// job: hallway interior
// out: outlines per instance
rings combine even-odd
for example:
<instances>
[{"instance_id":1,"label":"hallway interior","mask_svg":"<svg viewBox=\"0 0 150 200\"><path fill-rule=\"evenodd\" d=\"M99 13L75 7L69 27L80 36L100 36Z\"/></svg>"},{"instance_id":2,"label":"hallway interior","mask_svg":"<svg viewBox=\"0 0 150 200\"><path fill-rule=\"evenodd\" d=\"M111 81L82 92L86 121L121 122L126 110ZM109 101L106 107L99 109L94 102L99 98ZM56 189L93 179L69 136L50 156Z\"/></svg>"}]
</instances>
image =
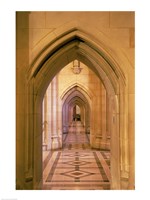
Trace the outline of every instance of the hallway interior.
<instances>
[{"instance_id":1,"label":"hallway interior","mask_svg":"<svg viewBox=\"0 0 150 200\"><path fill-rule=\"evenodd\" d=\"M63 134L63 148L59 150L47 151L43 151L43 189L48 190L110 190L110 151L99 150L91 149L89 142L89 135L91 134L86 134L82 125L80 121L78 122L73 122L69 129L68 134Z\"/></svg>"},{"instance_id":2,"label":"hallway interior","mask_svg":"<svg viewBox=\"0 0 150 200\"><path fill-rule=\"evenodd\" d=\"M17 11L16 16L16 108L16 190L58 190L73 190L77 189L82 190L103 190L107 189L114 190L135 190L135 162L134 158L135 152L134 134L135 124L135 108L134 103L135 97L134 38L135 27L134 22L135 13L133 11L129 12L87 12L83 11L77 12L71 11L53 12L49 11L35 12L23 12Z\"/></svg>"}]
</instances>

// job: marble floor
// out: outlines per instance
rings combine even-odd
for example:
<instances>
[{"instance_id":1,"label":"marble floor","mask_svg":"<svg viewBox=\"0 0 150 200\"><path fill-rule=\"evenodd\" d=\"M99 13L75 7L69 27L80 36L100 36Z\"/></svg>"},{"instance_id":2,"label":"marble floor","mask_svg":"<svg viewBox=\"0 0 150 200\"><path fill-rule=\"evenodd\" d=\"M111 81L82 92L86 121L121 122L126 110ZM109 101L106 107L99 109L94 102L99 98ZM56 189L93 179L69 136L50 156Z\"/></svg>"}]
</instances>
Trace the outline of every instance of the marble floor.
<instances>
[{"instance_id":1,"label":"marble floor","mask_svg":"<svg viewBox=\"0 0 150 200\"><path fill-rule=\"evenodd\" d=\"M84 129L80 123L75 123L77 124L72 124L72 127L70 127L69 133L63 135L63 147L61 150L49 151L43 151L43 190L110 190L110 152L108 151L95 150L90 148L89 139L89 134L85 134Z\"/></svg>"}]
</instances>

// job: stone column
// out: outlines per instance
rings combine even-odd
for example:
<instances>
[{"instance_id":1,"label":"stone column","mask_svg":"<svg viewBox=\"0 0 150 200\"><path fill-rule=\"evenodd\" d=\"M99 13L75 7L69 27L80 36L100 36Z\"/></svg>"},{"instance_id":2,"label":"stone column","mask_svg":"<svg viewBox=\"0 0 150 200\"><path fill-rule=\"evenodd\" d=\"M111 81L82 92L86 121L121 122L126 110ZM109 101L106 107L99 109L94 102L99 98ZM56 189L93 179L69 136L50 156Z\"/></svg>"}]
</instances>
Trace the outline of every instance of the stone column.
<instances>
[{"instance_id":1,"label":"stone column","mask_svg":"<svg viewBox=\"0 0 150 200\"><path fill-rule=\"evenodd\" d=\"M67 112L68 114L67 113L68 117L69 127L71 125L73 118L73 108L72 107L67 105L68 109L67 110L69 111Z\"/></svg>"},{"instance_id":2,"label":"stone column","mask_svg":"<svg viewBox=\"0 0 150 200\"><path fill-rule=\"evenodd\" d=\"M62 113L59 114L62 115L63 119L63 133L68 133L69 130L68 130L70 123L69 122L69 118L68 114L69 114L68 108L68 104L65 103L63 107Z\"/></svg>"},{"instance_id":3,"label":"stone column","mask_svg":"<svg viewBox=\"0 0 150 200\"><path fill-rule=\"evenodd\" d=\"M110 97L106 92L106 134L107 140L106 145L106 149L109 149L110 151L110 143L111 137L110 133L111 133L110 127L111 117L111 110L110 101Z\"/></svg>"},{"instance_id":4,"label":"stone column","mask_svg":"<svg viewBox=\"0 0 150 200\"><path fill-rule=\"evenodd\" d=\"M102 149L106 149L106 142L107 138L106 131L106 91L103 85L101 87L101 109L102 115L101 113L102 128L102 136L101 147Z\"/></svg>"},{"instance_id":5,"label":"stone column","mask_svg":"<svg viewBox=\"0 0 150 200\"><path fill-rule=\"evenodd\" d=\"M59 98L59 94L58 90L59 80L57 75L56 80L56 118L57 122L56 125L56 129L58 137L57 140L58 144L58 148L62 148L62 103L60 99Z\"/></svg>"},{"instance_id":6,"label":"stone column","mask_svg":"<svg viewBox=\"0 0 150 200\"><path fill-rule=\"evenodd\" d=\"M69 130L70 123L69 120L69 108L68 103L65 108L65 116L66 120L65 122L67 133Z\"/></svg>"},{"instance_id":7,"label":"stone column","mask_svg":"<svg viewBox=\"0 0 150 200\"><path fill-rule=\"evenodd\" d=\"M54 77L54 78L51 83L51 132L52 130L51 139L51 147L52 149L56 149L61 148L62 144L62 142L61 137L60 139L62 133L60 132L62 131L61 124L61 108L60 110L61 105L58 99L58 81L57 77Z\"/></svg>"},{"instance_id":8,"label":"stone column","mask_svg":"<svg viewBox=\"0 0 150 200\"><path fill-rule=\"evenodd\" d=\"M63 133L66 133L67 132L66 123L66 105L63 105L62 113L63 127L62 126L63 130Z\"/></svg>"},{"instance_id":9,"label":"stone column","mask_svg":"<svg viewBox=\"0 0 150 200\"><path fill-rule=\"evenodd\" d=\"M100 149L101 148L102 134L102 107L101 102L102 104L101 93L101 87L102 87L100 84L99 89L96 94L95 105L94 103L95 110L94 108L95 112L94 111L95 115L95 121L94 119L95 127L95 131L94 129L95 135L95 141L94 148Z\"/></svg>"},{"instance_id":10,"label":"stone column","mask_svg":"<svg viewBox=\"0 0 150 200\"><path fill-rule=\"evenodd\" d=\"M57 126L57 112L56 108L57 104L56 102L57 102L56 98L57 100L57 93L56 89L57 91L56 82L56 77L52 80L51 85L51 109L52 107L51 112L51 117L52 115L51 121L51 132L52 130L51 139L51 149L57 149L58 147L58 137L56 128Z\"/></svg>"},{"instance_id":11,"label":"stone column","mask_svg":"<svg viewBox=\"0 0 150 200\"><path fill-rule=\"evenodd\" d=\"M111 96L110 97L110 111L111 119L110 123L111 137L111 189L120 189L120 145L119 128L119 121L118 104L118 97L115 95Z\"/></svg>"},{"instance_id":12,"label":"stone column","mask_svg":"<svg viewBox=\"0 0 150 200\"><path fill-rule=\"evenodd\" d=\"M48 123L47 118L47 95L46 93L43 99L43 111L42 109L43 113L42 111L43 116L42 123L42 148L44 151L47 150L47 134L48 136L47 127Z\"/></svg>"},{"instance_id":13,"label":"stone column","mask_svg":"<svg viewBox=\"0 0 150 200\"><path fill-rule=\"evenodd\" d=\"M51 126L52 118L51 111L52 107L51 109L51 103L52 99L51 94L51 84L50 84L47 90L47 150L50 150L51 148L51 131L52 133Z\"/></svg>"},{"instance_id":14,"label":"stone column","mask_svg":"<svg viewBox=\"0 0 150 200\"><path fill-rule=\"evenodd\" d=\"M85 109L82 105L80 116L81 118L81 122L83 126L84 128L86 123L85 120Z\"/></svg>"},{"instance_id":15,"label":"stone column","mask_svg":"<svg viewBox=\"0 0 150 200\"><path fill-rule=\"evenodd\" d=\"M92 147L98 149L100 148L101 138L102 138L101 127L101 97L100 90L98 90L96 95L93 99L93 110L92 125L91 123L92 127L92 133L91 137Z\"/></svg>"},{"instance_id":16,"label":"stone column","mask_svg":"<svg viewBox=\"0 0 150 200\"><path fill-rule=\"evenodd\" d=\"M134 94L129 94L129 104L130 108L129 111L130 109L129 115L129 119L128 119L130 123L129 124L129 128L128 126L129 132L128 131L129 137L129 165L130 163L129 168L129 189L135 189L135 135L134 137L135 129L134 131L135 127L134 119L135 115L134 117L135 110L134 103L135 100L133 99L135 98Z\"/></svg>"}]
</instances>

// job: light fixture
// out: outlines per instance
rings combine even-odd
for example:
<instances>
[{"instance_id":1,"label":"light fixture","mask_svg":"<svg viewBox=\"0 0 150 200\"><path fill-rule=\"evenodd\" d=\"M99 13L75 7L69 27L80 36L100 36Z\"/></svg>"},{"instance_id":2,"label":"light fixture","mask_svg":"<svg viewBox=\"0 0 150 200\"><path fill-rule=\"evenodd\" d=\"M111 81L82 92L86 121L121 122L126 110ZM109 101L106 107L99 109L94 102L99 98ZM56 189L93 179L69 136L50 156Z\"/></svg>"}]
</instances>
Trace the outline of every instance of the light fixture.
<instances>
[{"instance_id":1,"label":"light fixture","mask_svg":"<svg viewBox=\"0 0 150 200\"><path fill-rule=\"evenodd\" d=\"M73 64L72 70L74 74L79 74L81 72L82 68L80 66L80 61L76 60L75 61L74 59Z\"/></svg>"}]
</instances>

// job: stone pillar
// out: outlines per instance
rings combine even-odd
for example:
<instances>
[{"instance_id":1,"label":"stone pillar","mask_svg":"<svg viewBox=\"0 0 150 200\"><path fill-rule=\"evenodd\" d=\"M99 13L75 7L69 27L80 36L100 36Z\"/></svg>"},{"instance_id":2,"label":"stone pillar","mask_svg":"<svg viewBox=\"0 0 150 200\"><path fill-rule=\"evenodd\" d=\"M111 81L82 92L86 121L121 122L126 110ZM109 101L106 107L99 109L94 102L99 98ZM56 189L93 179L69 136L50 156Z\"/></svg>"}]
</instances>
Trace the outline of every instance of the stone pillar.
<instances>
[{"instance_id":1,"label":"stone pillar","mask_svg":"<svg viewBox=\"0 0 150 200\"><path fill-rule=\"evenodd\" d=\"M43 101L43 150L50 150L51 148L51 84L50 84L46 91Z\"/></svg>"},{"instance_id":2,"label":"stone pillar","mask_svg":"<svg viewBox=\"0 0 150 200\"><path fill-rule=\"evenodd\" d=\"M111 117L110 125L111 135L111 168L110 166L111 172L111 189L120 189L120 145L119 128L119 118L118 107L117 96L113 95L114 96L110 97L110 105L111 111L110 109Z\"/></svg>"},{"instance_id":3,"label":"stone pillar","mask_svg":"<svg viewBox=\"0 0 150 200\"><path fill-rule=\"evenodd\" d=\"M73 118L73 108L72 107L67 105L68 109L68 113L67 111L68 115L68 117L69 127L71 125Z\"/></svg>"},{"instance_id":4,"label":"stone pillar","mask_svg":"<svg viewBox=\"0 0 150 200\"><path fill-rule=\"evenodd\" d=\"M81 112L81 122L83 126L84 128L86 123L85 116L85 109L82 105Z\"/></svg>"},{"instance_id":5,"label":"stone pillar","mask_svg":"<svg viewBox=\"0 0 150 200\"><path fill-rule=\"evenodd\" d=\"M96 95L93 99L93 113L92 122L91 126L92 124L91 131L92 129L91 136L91 142L92 142L91 144L93 148L100 149L100 145L102 137L101 126L101 121L102 123L101 118L101 92L102 91L98 90Z\"/></svg>"},{"instance_id":6,"label":"stone pillar","mask_svg":"<svg viewBox=\"0 0 150 200\"><path fill-rule=\"evenodd\" d=\"M90 133L90 129L91 129L90 125L90 121L91 113L90 115L91 112L89 107L87 105L84 112L85 114L85 127L86 133Z\"/></svg>"},{"instance_id":7,"label":"stone pillar","mask_svg":"<svg viewBox=\"0 0 150 200\"><path fill-rule=\"evenodd\" d=\"M58 137L56 128L57 120L56 105L57 107L56 102L57 102L56 99L57 98L56 93L57 92L56 89L56 77L52 80L51 85L51 109L52 107L51 112L51 117L52 115L51 122L51 131L52 129L51 138L51 149L57 149L58 147L58 143L57 141Z\"/></svg>"},{"instance_id":8,"label":"stone pillar","mask_svg":"<svg viewBox=\"0 0 150 200\"><path fill-rule=\"evenodd\" d=\"M101 87L101 109L102 115L101 113L102 128L102 139L100 147L102 149L106 149L106 143L107 139L106 130L106 91L103 85Z\"/></svg>"},{"instance_id":9,"label":"stone pillar","mask_svg":"<svg viewBox=\"0 0 150 200\"><path fill-rule=\"evenodd\" d=\"M59 98L58 88L59 82L58 75L56 78L56 121L57 119L56 127L58 138L57 140L58 144L58 148L62 148L62 103L60 99Z\"/></svg>"},{"instance_id":10,"label":"stone pillar","mask_svg":"<svg viewBox=\"0 0 150 200\"><path fill-rule=\"evenodd\" d=\"M129 133L128 131L129 137L129 165L130 163L129 168L129 184L128 189L133 189L131 190L135 189L135 135L134 137L135 129L134 131L135 127L135 123L134 120L135 116L134 115L135 111L134 102L135 101L134 98L135 98L134 94L129 94L129 102L130 110L128 118L129 117L128 121L129 119L129 128L128 126Z\"/></svg>"},{"instance_id":11,"label":"stone pillar","mask_svg":"<svg viewBox=\"0 0 150 200\"><path fill-rule=\"evenodd\" d=\"M122 90L122 92L119 96L120 104L120 156L121 178L121 189L128 189L129 181L129 145L128 134L129 130L128 129L128 95L125 94L125 91Z\"/></svg>"},{"instance_id":12,"label":"stone pillar","mask_svg":"<svg viewBox=\"0 0 150 200\"><path fill-rule=\"evenodd\" d=\"M52 135L51 131L52 133L51 126L52 118L51 111L52 107L51 109L51 103L52 99L51 94L51 84L50 84L47 90L47 150L50 150L51 148L51 141L52 143L51 138L51 133Z\"/></svg>"},{"instance_id":13,"label":"stone pillar","mask_svg":"<svg viewBox=\"0 0 150 200\"><path fill-rule=\"evenodd\" d=\"M97 122L97 129L96 127L98 135L101 137L102 137L102 106L101 102L102 104L101 93L101 85L100 83L100 88L99 93L96 98L97 98L97 107L96 105L97 109L97 116L96 114Z\"/></svg>"},{"instance_id":14,"label":"stone pillar","mask_svg":"<svg viewBox=\"0 0 150 200\"><path fill-rule=\"evenodd\" d=\"M36 111L34 115L34 148L34 168L33 172L34 176L34 181L33 179L34 188L32 189L37 189L41 188L42 181L41 183L42 177L42 105L41 96L38 96L35 92L34 97L35 101L34 110Z\"/></svg>"},{"instance_id":15,"label":"stone pillar","mask_svg":"<svg viewBox=\"0 0 150 200\"><path fill-rule=\"evenodd\" d=\"M66 119L65 123L67 132L69 131L70 122L69 121L69 108L68 103L65 107L65 119Z\"/></svg>"},{"instance_id":16,"label":"stone pillar","mask_svg":"<svg viewBox=\"0 0 150 200\"><path fill-rule=\"evenodd\" d=\"M32 91L29 95L28 92L26 76L26 75L29 64L29 12L16 12L16 66L16 120L17 124L16 125L16 189L29 189L33 188L33 151L30 149L33 149L33 139L31 135L32 135L33 131L33 112L28 112L27 102L31 100L33 98ZM33 106L32 104L32 108L33 110Z\"/></svg>"},{"instance_id":17,"label":"stone pillar","mask_svg":"<svg viewBox=\"0 0 150 200\"><path fill-rule=\"evenodd\" d=\"M61 112L60 115L62 115L63 120L62 118L63 122L63 128L62 126L63 130L63 133L68 133L69 129L68 131L69 125L69 118L68 114L69 114L68 108L68 104L65 103L63 106L62 114Z\"/></svg>"},{"instance_id":18,"label":"stone pillar","mask_svg":"<svg viewBox=\"0 0 150 200\"><path fill-rule=\"evenodd\" d=\"M47 94L45 94L43 100L43 111L42 109L43 113L42 111L43 116L42 121L42 147L43 151L47 150L47 137L48 133L47 128L48 124L47 117Z\"/></svg>"},{"instance_id":19,"label":"stone pillar","mask_svg":"<svg viewBox=\"0 0 150 200\"><path fill-rule=\"evenodd\" d=\"M106 131L107 139L106 148L110 150L110 145L111 137L110 133L111 133L110 127L111 117L111 112L110 114L111 110L110 101L110 97L106 92Z\"/></svg>"},{"instance_id":20,"label":"stone pillar","mask_svg":"<svg viewBox=\"0 0 150 200\"><path fill-rule=\"evenodd\" d=\"M60 128L61 124L61 116L60 118L61 113L60 108L57 107L60 107L58 103L58 82L57 77L54 77L54 78L51 83L51 132L52 130L51 135L51 149L56 149L61 148L62 144L61 138L60 137L62 129Z\"/></svg>"},{"instance_id":21,"label":"stone pillar","mask_svg":"<svg viewBox=\"0 0 150 200\"><path fill-rule=\"evenodd\" d=\"M66 120L66 105L63 105L62 114L63 126L62 124L63 128L62 126L63 130L63 133L67 133Z\"/></svg>"}]
</instances>

